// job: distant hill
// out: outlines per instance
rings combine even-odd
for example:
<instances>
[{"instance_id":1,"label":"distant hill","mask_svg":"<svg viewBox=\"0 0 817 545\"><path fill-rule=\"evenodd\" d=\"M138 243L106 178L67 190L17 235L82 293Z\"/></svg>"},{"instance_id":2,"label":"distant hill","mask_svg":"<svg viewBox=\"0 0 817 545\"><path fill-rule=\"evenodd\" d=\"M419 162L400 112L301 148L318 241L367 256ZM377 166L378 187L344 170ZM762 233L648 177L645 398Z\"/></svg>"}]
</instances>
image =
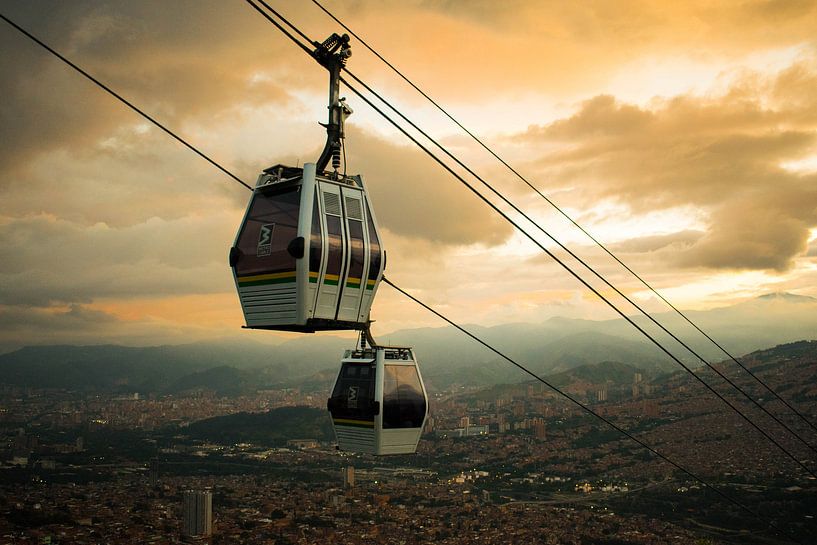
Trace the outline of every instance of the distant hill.
<instances>
[{"instance_id":1,"label":"distant hill","mask_svg":"<svg viewBox=\"0 0 817 545\"><path fill-rule=\"evenodd\" d=\"M577 383L583 383L597 385L630 386L633 382L635 373L645 371L635 366L613 361L605 361L591 364L584 364L566 371L548 375L540 375L542 379L558 388L565 388ZM526 392L529 385L533 385L542 390L549 390L543 385L537 381L528 379L523 383L517 383L499 384L485 389L475 394L470 394L465 397L472 397L483 400L491 400L508 395L522 395ZM646 374L645 379L650 376Z\"/></svg>"},{"instance_id":2,"label":"distant hill","mask_svg":"<svg viewBox=\"0 0 817 545\"><path fill-rule=\"evenodd\" d=\"M334 438L329 413L325 410L307 407L282 407L262 413L240 413L206 419L194 423L185 428L184 433L195 438L222 444L249 443L264 446L283 446L290 439L312 439L324 441Z\"/></svg>"},{"instance_id":3,"label":"distant hill","mask_svg":"<svg viewBox=\"0 0 817 545\"><path fill-rule=\"evenodd\" d=\"M178 393L193 390L209 390L215 392L219 396L235 396L264 387L264 377L260 377L261 372L252 370L242 370L228 366L219 366L202 371L198 371L181 377L162 390L162 393Z\"/></svg>"},{"instance_id":4,"label":"distant hill","mask_svg":"<svg viewBox=\"0 0 817 545\"><path fill-rule=\"evenodd\" d=\"M344 350L354 346L355 340L327 334L301 336L272 346L250 341L239 343L205 343L137 348L110 345L28 347L0 356L0 384L117 392L170 393L193 389L209 389L227 396L262 388L302 386L310 391L329 390ZM584 320L553 318L538 324L522 323L488 327L467 325L468 329L538 374L550 375L606 361L620 362L653 373L672 371L677 368L671 360L623 320ZM779 344L804 339L817 339L817 299L785 293L772 293L732 306L703 311L690 311L686 314L733 354L743 354ZM378 338L385 344L414 346L426 384L431 391L446 389L453 385L484 386L526 380L526 376L496 355L451 327L402 330ZM673 313L653 315L712 363L727 356ZM694 368L701 362L659 333L656 337L673 349L680 359ZM643 317L636 317L635 322L654 333L656 327Z\"/></svg>"},{"instance_id":5,"label":"distant hill","mask_svg":"<svg viewBox=\"0 0 817 545\"><path fill-rule=\"evenodd\" d=\"M578 381L596 384L600 384L611 383L618 386L623 385L628 385L633 383L635 373L642 372L641 368L619 362L609 361L583 365L564 372L548 376L545 380L558 387L562 387Z\"/></svg>"},{"instance_id":6,"label":"distant hill","mask_svg":"<svg viewBox=\"0 0 817 545\"><path fill-rule=\"evenodd\" d=\"M187 389L201 388L234 393L256 388L289 385L292 381L305 378L338 362L337 356L304 360L291 349L284 349L250 342L240 346L204 343L183 345L148 347L127 347L114 345L76 346L63 345L28 347L9 353L0 355L0 383L28 387L122 392L171 393Z\"/></svg>"}]
</instances>

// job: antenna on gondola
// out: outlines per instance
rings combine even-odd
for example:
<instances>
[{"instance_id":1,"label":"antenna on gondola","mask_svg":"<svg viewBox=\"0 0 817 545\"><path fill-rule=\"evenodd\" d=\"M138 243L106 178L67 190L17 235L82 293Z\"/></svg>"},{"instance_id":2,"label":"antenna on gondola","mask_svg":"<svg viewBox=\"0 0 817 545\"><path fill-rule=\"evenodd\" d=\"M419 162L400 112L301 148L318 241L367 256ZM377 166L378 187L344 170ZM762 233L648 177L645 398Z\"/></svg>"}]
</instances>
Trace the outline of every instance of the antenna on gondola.
<instances>
[{"instance_id":1,"label":"antenna on gondola","mask_svg":"<svg viewBox=\"0 0 817 545\"><path fill-rule=\"evenodd\" d=\"M312 42L317 47L313 52L313 57L328 70L330 75L329 90L329 118L326 124L320 123L327 130L327 140L324 148L316 164L318 174L324 173L331 157L333 172L333 178L337 180L341 159L341 151L343 143L345 118L354 111L345 103L345 98L339 96L340 73L352 53L347 34L340 35L334 33L322 43Z\"/></svg>"}]
</instances>

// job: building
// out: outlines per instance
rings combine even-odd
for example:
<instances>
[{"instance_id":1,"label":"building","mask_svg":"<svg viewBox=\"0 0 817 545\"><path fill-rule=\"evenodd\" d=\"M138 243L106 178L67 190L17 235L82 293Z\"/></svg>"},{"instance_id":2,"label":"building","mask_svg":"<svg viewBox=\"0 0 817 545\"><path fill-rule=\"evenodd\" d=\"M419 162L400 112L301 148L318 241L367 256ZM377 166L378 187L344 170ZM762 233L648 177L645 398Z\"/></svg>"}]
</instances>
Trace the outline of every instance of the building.
<instances>
[{"instance_id":1,"label":"building","mask_svg":"<svg viewBox=\"0 0 817 545\"><path fill-rule=\"evenodd\" d=\"M150 460L149 479L150 486L156 488L159 484L159 461L156 457Z\"/></svg>"},{"instance_id":2,"label":"building","mask_svg":"<svg viewBox=\"0 0 817 545\"><path fill-rule=\"evenodd\" d=\"M540 419L535 419L533 426L533 434L536 440L546 440L546 425L544 420Z\"/></svg>"},{"instance_id":3,"label":"building","mask_svg":"<svg viewBox=\"0 0 817 545\"><path fill-rule=\"evenodd\" d=\"M182 532L185 537L195 537L208 536L212 535L212 492L209 490L188 490L183 493L183 523Z\"/></svg>"},{"instance_id":4,"label":"building","mask_svg":"<svg viewBox=\"0 0 817 545\"><path fill-rule=\"evenodd\" d=\"M343 485L345 489L354 488L355 484L355 470L354 466L346 466L343 470Z\"/></svg>"}]
</instances>

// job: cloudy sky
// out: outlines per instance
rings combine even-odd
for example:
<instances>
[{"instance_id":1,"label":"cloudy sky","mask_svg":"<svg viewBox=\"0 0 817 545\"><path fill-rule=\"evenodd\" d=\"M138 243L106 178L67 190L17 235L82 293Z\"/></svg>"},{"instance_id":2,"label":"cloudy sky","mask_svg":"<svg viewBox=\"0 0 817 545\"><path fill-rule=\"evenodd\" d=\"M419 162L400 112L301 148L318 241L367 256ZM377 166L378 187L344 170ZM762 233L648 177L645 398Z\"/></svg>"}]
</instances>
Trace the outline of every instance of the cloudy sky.
<instances>
[{"instance_id":1,"label":"cloudy sky","mask_svg":"<svg viewBox=\"0 0 817 545\"><path fill-rule=\"evenodd\" d=\"M326 0L326 6L487 142L555 202L682 308L703 309L729 304L772 291L817 295L817 1L784 0L724 2L613 1L605 2ZM26 344L114 342L137 345L225 338L276 339L274 333L241 331L242 318L226 259L249 193L5 24L0 26L0 352ZM46 41L252 184L259 170L272 164L315 161L324 141L326 73L242 1L0 1L0 11ZM562 316L603 319L613 314L347 90L354 113L347 126L348 170L365 175L385 234L389 278L459 320L487 325ZM654 298L355 41L349 67L496 185L551 232L649 309L661 310ZM373 311L377 333L440 323L383 285ZM270 0L272 4L316 40L341 29L309 1Z\"/></svg>"}]
</instances>

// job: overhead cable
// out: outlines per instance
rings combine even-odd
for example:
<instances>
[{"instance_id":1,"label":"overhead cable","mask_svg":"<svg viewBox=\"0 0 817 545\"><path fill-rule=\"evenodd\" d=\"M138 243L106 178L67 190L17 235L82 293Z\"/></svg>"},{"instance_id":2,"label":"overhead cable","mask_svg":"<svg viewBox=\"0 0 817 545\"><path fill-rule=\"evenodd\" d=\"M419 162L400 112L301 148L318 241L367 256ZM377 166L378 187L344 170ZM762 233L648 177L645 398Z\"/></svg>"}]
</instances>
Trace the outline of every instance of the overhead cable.
<instances>
[{"instance_id":1,"label":"overhead cable","mask_svg":"<svg viewBox=\"0 0 817 545\"><path fill-rule=\"evenodd\" d=\"M436 101L405 75L330 11L317 0L311 0L315 5L356 39L367 49L472 139L498 161L587 237L669 307L743 370L747 373L793 413L817 432L817 426L774 390L693 321L683 312L668 300L641 276L632 269L602 243L576 221L551 199L541 191L481 139L466 127ZM814 452L814 447L806 443ZM257 0L265 4L262 0ZM798 436L801 441L805 441Z\"/></svg>"},{"instance_id":2,"label":"overhead cable","mask_svg":"<svg viewBox=\"0 0 817 545\"><path fill-rule=\"evenodd\" d=\"M623 434L656 456L670 464L742 510L759 520L763 521L771 528L781 534L790 538L798 544L799 540L769 520L698 476L659 452L617 425L536 375L520 364L506 356L476 336L423 303L384 277L386 283L424 308L430 311L456 328L536 379L579 406L590 414ZM234 174L211 159L195 147L176 135L142 111L123 99L117 94L76 65L1 14L1 18L95 83L104 90L118 98L122 102L172 136L191 150L247 189L252 191L251 186L243 181Z\"/></svg>"},{"instance_id":3,"label":"overhead cable","mask_svg":"<svg viewBox=\"0 0 817 545\"><path fill-rule=\"evenodd\" d=\"M790 434L797 439L817 455L817 449L799 434L782 421L743 389L645 310L584 260L556 238L536 221L496 189L482 177L474 171L392 105L378 93L345 67L345 72L370 93L394 112L446 155L480 182L495 195L534 226L600 280L631 305L650 321L658 327L736 390ZM694 374L693 370L683 367L688 373Z\"/></svg>"},{"instance_id":4,"label":"overhead cable","mask_svg":"<svg viewBox=\"0 0 817 545\"><path fill-rule=\"evenodd\" d=\"M132 110L134 111L154 125L228 176L236 182L251 190L252 188L247 184L218 163L190 144L184 139L115 91L105 84L30 33L2 14L0 14L0 18L33 41L42 47L89 80Z\"/></svg>"},{"instance_id":5,"label":"overhead cable","mask_svg":"<svg viewBox=\"0 0 817 545\"><path fill-rule=\"evenodd\" d=\"M708 384L705 380L695 373L655 338L622 311L611 301L552 252L509 216L483 195L467 181L376 105L341 76L343 83L382 117L402 133L436 162L470 190L475 195L531 241L572 276L588 289L686 371L788 457L813 477L817 479L817 474L738 408ZM257 5L254 0L244 0L302 49L314 57L313 52ZM315 43L284 17L262 0L258 0L274 15L310 43Z\"/></svg>"},{"instance_id":6,"label":"overhead cable","mask_svg":"<svg viewBox=\"0 0 817 545\"><path fill-rule=\"evenodd\" d=\"M604 416L596 412L590 407L533 372L528 368L486 342L484 340L401 288L384 276L383 281L397 291L472 339L547 387L580 408L591 416L595 417L654 455L700 483L720 496L753 516L758 518L759 514L694 473L682 466ZM797 540L781 528L767 520L770 526L782 534Z\"/></svg>"}]
</instances>

